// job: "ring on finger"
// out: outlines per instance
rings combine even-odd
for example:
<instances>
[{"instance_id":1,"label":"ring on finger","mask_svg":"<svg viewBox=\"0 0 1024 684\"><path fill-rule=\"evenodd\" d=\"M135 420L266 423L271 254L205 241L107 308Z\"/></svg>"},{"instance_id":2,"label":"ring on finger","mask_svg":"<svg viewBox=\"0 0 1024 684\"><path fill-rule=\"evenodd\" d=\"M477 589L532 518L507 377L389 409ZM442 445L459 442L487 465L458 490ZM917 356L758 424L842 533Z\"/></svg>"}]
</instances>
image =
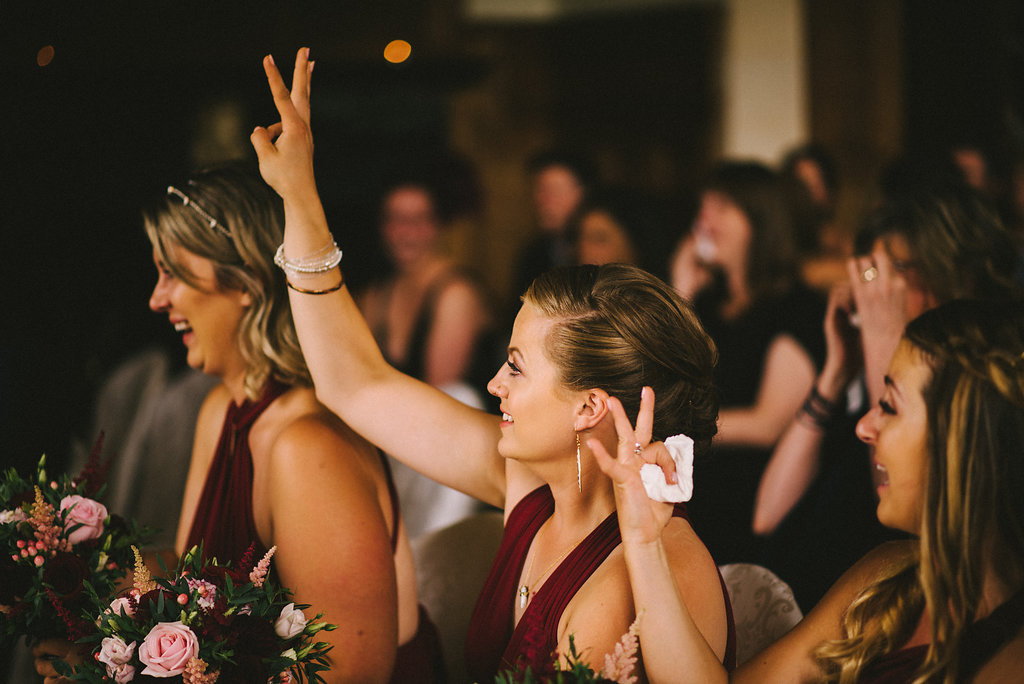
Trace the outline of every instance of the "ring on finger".
<instances>
[{"instance_id":1,"label":"ring on finger","mask_svg":"<svg viewBox=\"0 0 1024 684\"><path fill-rule=\"evenodd\" d=\"M642 446L639 442L635 442L634 447L634 454L638 457L642 455Z\"/></svg>"},{"instance_id":2,"label":"ring on finger","mask_svg":"<svg viewBox=\"0 0 1024 684\"><path fill-rule=\"evenodd\" d=\"M879 272L876 266L872 265L861 273L860 278L863 282L867 283L872 281L878 277Z\"/></svg>"}]
</instances>

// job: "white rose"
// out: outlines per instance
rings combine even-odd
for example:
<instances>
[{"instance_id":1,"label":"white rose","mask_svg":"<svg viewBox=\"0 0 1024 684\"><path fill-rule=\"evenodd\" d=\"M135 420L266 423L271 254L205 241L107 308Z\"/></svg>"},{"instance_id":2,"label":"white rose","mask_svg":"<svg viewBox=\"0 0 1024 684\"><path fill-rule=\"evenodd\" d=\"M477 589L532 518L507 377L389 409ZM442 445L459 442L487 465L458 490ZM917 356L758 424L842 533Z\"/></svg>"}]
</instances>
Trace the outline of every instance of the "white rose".
<instances>
[{"instance_id":1,"label":"white rose","mask_svg":"<svg viewBox=\"0 0 1024 684\"><path fill-rule=\"evenodd\" d=\"M296 608L294 603L288 603L282 610L280 615L275 623L275 631L277 635L284 639L291 639L304 631L307 621L302 611Z\"/></svg>"},{"instance_id":2,"label":"white rose","mask_svg":"<svg viewBox=\"0 0 1024 684\"><path fill-rule=\"evenodd\" d=\"M12 510L6 510L0 511L0 524L6 524L16 522L22 522L26 520L27 516L21 508L17 508Z\"/></svg>"},{"instance_id":3,"label":"white rose","mask_svg":"<svg viewBox=\"0 0 1024 684\"><path fill-rule=\"evenodd\" d=\"M100 652L97 654L96 659L108 666L108 675L112 675L111 670L130 661L134 654L136 643L126 644L120 637L107 637L102 640Z\"/></svg>"}]
</instances>

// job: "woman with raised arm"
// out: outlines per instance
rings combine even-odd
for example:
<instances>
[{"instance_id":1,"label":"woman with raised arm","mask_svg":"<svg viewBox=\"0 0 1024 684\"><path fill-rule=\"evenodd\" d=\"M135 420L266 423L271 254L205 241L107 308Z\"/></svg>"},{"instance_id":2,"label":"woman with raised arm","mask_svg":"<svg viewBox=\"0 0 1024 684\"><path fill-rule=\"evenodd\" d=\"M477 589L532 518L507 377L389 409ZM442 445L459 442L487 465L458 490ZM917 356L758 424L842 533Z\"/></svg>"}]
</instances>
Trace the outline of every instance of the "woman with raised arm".
<instances>
[{"instance_id":1,"label":"woman with raised arm","mask_svg":"<svg viewBox=\"0 0 1024 684\"><path fill-rule=\"evenodd\" d=\"M283 232L280 202L251 165L231 164L194 174L185 184L169 187L165 196L144 218L159 276L149 304L181 333L189 365L221 379L201 408L176 543L178 554L200 543L206 556L237 563L250 544L256 544L256 558L275 545L274 567L283 585L339 629L321 634L334 646L326 682L374 682L405 681L412 671L419 681L440 681L440 649L433 626L418 607L412 555L383 455L316 400L290 315L284 279L271 258Z\"/></svg>"},{"instance_id":2,"label":"woman with raised arm","mask_svg":"<svg viewBox=\"0 0 1024 684\"><path fill-rule=\"evenodd\" d=\"M615 461L597 444L594 453L602 469L614 479L623 539L636 605L661 627L657 633L639 632L645 667L652 682L774 681L903 682L1019 681L1024 655L1024 476L1024 303L958 300L929 311L910 323L891 361L879 402L857 425L857 435L874 448L874 464L880 475L878 517L883 523L920 537L912 541L891 542L874 550L843 575L812 612L792 631L729 676L693 625L686 600L671 588L671 575L663 561L665 541L659 530L668 512L645 497L638 473L642 459L621 446ZM632 434L626 416L613 405L620 433Z\"/></svg>"},{"instance_id":3,"label":"woman with raised arm","mask_svg":"<svg viewBox=\"0 0 1024 684\"><path fill-rule=\"evenodd\" d=\"M981 195L965 186L949 185L896 196L873 212L856 235L856 257L847 260L848 282L834 287L825 319L826 360L800 411L796 413L773 452L760 481L752 524L755 533L766 537L762 562L788 583L804 610L814 605L846 569L880 542L897 537L878 523L875 514L876 502L868 447L855 438L854 424L885 391L881 379L908 321L939 304L955 298L1004 299L1014 298L1016 258L1009 236L995 210Z\"/></svg>"},{"instance_id":4,"label":"woman with raised arm","mask_svg":"<svg viewBox=\"0 0 1024 684\"><path fill-rule=\"evenodd\" d=\"M490 382L489 391L500 399L501 418L470 408L387 365L333 261L321 257L336 253L314 182L308 84L312 66L305 48L297 56L290 92L269 55L263 62L282 123L254 130L252 138L264 177L284 198L286 228L281 260L291 286L292 313L319 398L351 426L382 449L429 476L505 510L505 530L500 549L473 618L466 649L470 675L480 682L492 681L498 671L519 667L549 670L555 653L568 654L571 637L584 662L599 663L633 622L635 613L617 528L611 482L595 465L588 443L599 442L611 449L617 438L608 408L613 396L620 396L632 417L640 413L641 389L648 384L659 394L656 411L650 391L643 398L649 420L646 439L630 440L641 452L650 440L685 431L702 451L715 433L716 400L712 382L715 348L688 307L667 285L638 269L620 265L571 268L540 277L527 292L512 331L507 361ZM678 507L665 528L671 581L691 605L695 621L719 661L732 659L727 597L713 561Z\"/></svg>"}]
</instances>

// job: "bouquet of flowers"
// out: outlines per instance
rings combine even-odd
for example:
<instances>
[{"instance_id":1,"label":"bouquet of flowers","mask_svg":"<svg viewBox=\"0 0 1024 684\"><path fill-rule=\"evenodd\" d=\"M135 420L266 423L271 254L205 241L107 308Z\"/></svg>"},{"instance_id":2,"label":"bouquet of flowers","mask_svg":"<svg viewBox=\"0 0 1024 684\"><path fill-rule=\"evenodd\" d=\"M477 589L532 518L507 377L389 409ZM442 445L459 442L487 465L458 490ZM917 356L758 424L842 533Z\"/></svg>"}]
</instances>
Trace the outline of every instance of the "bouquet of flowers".
<instances>
[{"instance_id":1,"label":"bouquet of flowers","mask_svg":"<svg viewBox=\"0 0 1024 684\"><path fill-rule=\"evenodd\" d=\"M142 544L146 535L132 522L110 514L101 502L108 463L101 465L99 459L102 436L97 442L82 473L73 478L65 475L55 480L48 479L45 468L45 455L39 460L34 479L23 478L12 467L0 474L0 634L0 645L24 634L34 638L52 637L78 639L95 627L83 617L83 610L91 606L96 597L111 597L115 592L115 585L131 566L131 546Z\"/></svg>"},{"instance_id":2,"label":"bouquet of flowers","mask_svg":"<svg viewBox=\"0 0 1024 684\"><path fill-rule=\"evenodd\" d=\"M569 637L569 653L564 656L564 665L556 653L549 671L536 673L529 667L502 671L496 676L495 684L635 684L638 680L636 674L637 654L639 647L639 615L627 631L620 639L611 653L605 655L603 668L597 672L581 660L576 648L573 636Z\"/></svg>"},{"instance_id":3,"label":"bouquet of flowers","mask_svg":"<svg viewBox=\"0 0 1024 684\"><path fill-rule=\"evenodd\" d=\"M82 641L94 643L93 657L73 670L63 662L57 666L71 679L96 683L113 681L119 684L158 678L190 684L323 681L319 674L328 668L326 657L331 646L314 638L320 630L333 630L336 626L320 622L322 613L308 620L302 610L310 607L289 602L290 592L267 579L275 546L254 566L252 546L236 568L202 560L202 550L194 547L182 558L173 579L153 579L136 551L134 588L100 608L97 634Z\"/></svg>"}]
</instances>

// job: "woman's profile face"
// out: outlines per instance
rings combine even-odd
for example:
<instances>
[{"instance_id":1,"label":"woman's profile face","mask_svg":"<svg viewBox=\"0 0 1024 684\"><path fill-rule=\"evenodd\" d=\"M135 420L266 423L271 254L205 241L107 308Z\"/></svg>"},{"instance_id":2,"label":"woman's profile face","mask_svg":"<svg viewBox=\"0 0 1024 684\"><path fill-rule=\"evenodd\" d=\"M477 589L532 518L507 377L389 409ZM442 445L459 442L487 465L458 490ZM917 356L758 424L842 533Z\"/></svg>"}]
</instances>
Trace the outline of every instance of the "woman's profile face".
<instances>
[{"instance_id":1,"label":"woman's profile face","mask_svg":"<svg viewBox=\"0 0 1024 684\"><path fill-rule=\"evenodd\" d=\"M189 366L211 375L226 379L245 376L246 364L238 347L237 336L241 320L246 310L251 304L251 298L245 291L221 289L216 281L213 261L179 247L169 247L167 251L181 268L194 276L197 287L177 278L162 261L158 252L154 248L153 259L158 271L158 278L148 304L153 311L167 315L171 324L180 335L186 350L186 359Z\"/></svg>"},{"instance_id":2,"label":"woman's profile face","mask_svg":"<svg viewBox=\"0 0 1024 684\"><path fill-rule=\"evenodd\" d=\"M397 265L412 264L434 249L438 238L439 228L432 199L429 193L420 188L411 186L395 188L387 196L382 206L381 230L386 249Z\"/></svg>"},{"instance_id":3,"label":"woman's profile face","mask_svg":"<svg viewBox=\"0 0 1024 684\"><path fill-rule=\"evenodd\" d=\"M579 263L599 265L610 263L635 263L635 254L633 246L625 229L609 214L602 210L596 209L587 213L580 222L580 232L577 246Z\"/></svg>"},{"instance_id":4,"label":"woman's profile face","mask_svg":"<svg viewBox=\"0 0 1024 684\"><path fill-rule=\"evenodd\" d=\"M885 390L877 406L873 407L857 424L856 431L859 438L873 447L872 464L874 468L876 491L879 497L876 516L884 525L914 534L919 534L923 509L927 472L927 411L923 391L931 377L931 371L920 352L904 339L899 344L891 362L885 380Z\"/></svg>"},{"instance_id":5,"label":"woman's profile face","mask_svg":"<svg viewBox=\"0 0 1024 684\"><path fill-rule=\"evenodd\" d=\"M710 190L703 193L700 207L694 231L697 241L698 257L706 263L716 265L727 271L739 270L745 272L749 247L752 237L752 227L748 218L742 209L727 195L718 191Z\"/></svg>"},{"instance_id":6,"label":"woman's profile face","mask_svg":"<svg viewBox=\"0 0 1024 684\"><path fill-rule=\"evenodd\" d=\"M575 393L563 387L559 379L559 370L547 356L544 346L548 333L555 322L527 302L522 307L515 320L508 350L508 360L498 371L488 384L488 391L500 400L500 409L502 413L501 434L498 449L502 457L528 461L534 461L558 458L575 449L574 423L576 406Z\"/></svg>"}]
</instances>

